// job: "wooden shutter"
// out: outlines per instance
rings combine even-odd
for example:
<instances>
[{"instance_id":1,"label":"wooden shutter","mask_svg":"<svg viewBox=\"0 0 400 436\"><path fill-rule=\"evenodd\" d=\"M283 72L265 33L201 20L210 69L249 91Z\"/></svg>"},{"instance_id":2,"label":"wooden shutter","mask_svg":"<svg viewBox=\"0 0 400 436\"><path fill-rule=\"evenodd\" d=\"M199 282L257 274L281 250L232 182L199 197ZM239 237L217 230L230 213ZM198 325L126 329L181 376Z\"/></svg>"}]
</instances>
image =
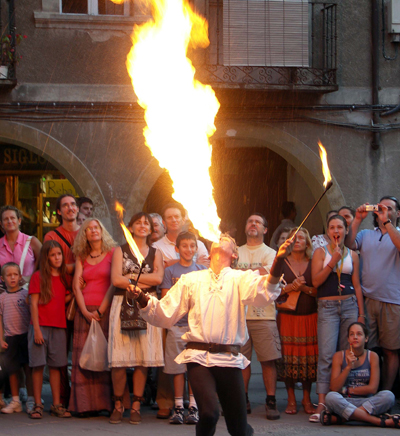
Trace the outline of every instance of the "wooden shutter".
<instances>
[{"instance_id":1,"label":"wooden shutter","mask_svg":"<svg viewBox=\"0 0 400 436\"><path fill-rule=\"evenodd\" d=\"M309 66L309 7L308 0L223 0L223 65L250 66L271 66L304 67Z\"/></svg>"}]
</instances>

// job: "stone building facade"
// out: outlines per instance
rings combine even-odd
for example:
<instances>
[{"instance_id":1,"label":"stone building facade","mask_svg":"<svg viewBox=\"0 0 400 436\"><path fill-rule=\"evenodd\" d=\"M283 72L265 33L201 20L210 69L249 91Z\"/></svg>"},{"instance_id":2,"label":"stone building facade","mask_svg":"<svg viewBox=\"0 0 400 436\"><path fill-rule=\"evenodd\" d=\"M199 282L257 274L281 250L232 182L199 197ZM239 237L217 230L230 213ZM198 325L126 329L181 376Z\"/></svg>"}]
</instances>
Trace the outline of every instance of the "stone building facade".
<instances>
[{"instance_id":1,"label":"stone building facade","mask_svg":"<svg viewBox=\"0 0 400 436\"><path fill-rule=\"evenodd\" d=\"M317 144L319 139L327 148L334 185L307 226L313 234L322 231L324 214L330 209L344 205L357 206L367 201L374 203L384 194L397 195L400 178L398 170L399 114L395 110L400 98L399 59L384 59L396 56L398 43L389 22L388 12L395 0L342 1L325 3L302 0L263 0L264 8L277 7L275 14L301 6L306 22L301 31L287 27L281 36L294 55L297 47L290 47L289 40L301 37L307 54L302 62L263 60L263 65L246 65L246 61L227 61L229 41L223 39L233 25L225 20L227 9L234 0L195 0L194 7L209 19L210 48L190 52L199 79L212 85L221 104L216 120L217 131L211 140L214 146L212 174L219 213L226 220L235 220L240 230L247 215L257 209L269 217L271 230L279 223L279 209L284 200L296 201L299 222L323 191L323 179ZM38 156L71 182L77 193L92 198L96 206L96 214L115 235L121 235L113 207L116 200L124 204L127 217L140 210L158 211L171 190L166 176L145 145L142 132L145 125L143 111L137 103L125 65L133 25L148 20L149 14L131 1L114 10L105 0L82 0L78 2L59 0L2 0L2 33L10 32L6 25L15 20L16 33L26 35L16 50L22 57L6 79L0 80L0 152L9 147L19 148ZM28 173L27 167L8 169L4 157L0 175ZM276 16L265 13L265 28L276 22ZM83 13L70 13L77 4L84 5ZM163 70L174 65L160 65L159 78L163 81ZM250 32L253 18L249 14L246 33ZM189 154L183 161L196 168ZM255 0L240 0L252 7Z\"/></svg>"}]
</instances>

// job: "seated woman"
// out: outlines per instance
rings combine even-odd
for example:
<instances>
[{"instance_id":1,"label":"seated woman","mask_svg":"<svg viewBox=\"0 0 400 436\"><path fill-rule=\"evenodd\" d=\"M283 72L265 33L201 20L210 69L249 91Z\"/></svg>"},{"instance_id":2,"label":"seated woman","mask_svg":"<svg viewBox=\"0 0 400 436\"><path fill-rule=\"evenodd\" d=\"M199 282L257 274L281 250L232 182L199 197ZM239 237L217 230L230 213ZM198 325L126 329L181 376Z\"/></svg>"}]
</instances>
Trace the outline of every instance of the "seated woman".
<instances>
[{"instance_id":1,"label":"seated woman","mask_svg":"<svg viewBox=\"0 0 400 436\"><path fill-rule=\"evenodd\" d=\"M379 359L377 354L364 348L368 338L367 328L362 323L354 322L348 328L348 341L351 349L336 352L333 358L331 378L331 388L333 392L328 393L325 399L327 410L321 412L321 425L340 424L351 420L367 422L375 426L400 428L399 424L400 416L396 415L388 419L378 416L387 412L395 404L395 397L391 391L385 390L377 393L379 382Z\"/></svg>"}]
</instances>

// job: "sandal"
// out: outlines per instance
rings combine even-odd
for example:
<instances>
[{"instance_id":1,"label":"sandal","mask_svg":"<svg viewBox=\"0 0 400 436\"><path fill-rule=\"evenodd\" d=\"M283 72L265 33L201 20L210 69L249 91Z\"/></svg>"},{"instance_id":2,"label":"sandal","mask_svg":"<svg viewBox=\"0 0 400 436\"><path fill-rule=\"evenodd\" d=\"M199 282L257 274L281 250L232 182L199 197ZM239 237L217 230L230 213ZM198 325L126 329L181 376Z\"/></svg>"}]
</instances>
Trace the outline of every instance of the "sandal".
<instances>
[{"instance_id":1,"label":"sandal","mask_svg":"<svg viewBox=\"0 0 400 436\"><path fill-rule=\"evenodd\" d=\"M110 416L110 418L109 422L112 424L117 424L121 423L125 409L123 405L123 396L113 396L114 405L114 409ZM121 409L116 409L115 405L116 400L121 402Z\"/></svg>"},{"instance_id":2,"label":"sandal","mask_svg":"<svg viewBox=\"0 0 400 436\"><path fill-rule=\"evenodd\" d=\"M288 400L287 406L284 413L292 415L297 414L297 405L295 401L293 402L289 402Z\"/></svg>"},{"instance_id":3,"label":"sandal","mask_svg":"<svg viewBox=\"0 0 400 436\"><path fill-rule=\"evenodd\" d=\"M340 425L344 422L343 421L342 417L334 413L332 413L327 410L323 410L320 415L320 423L324 426L336 425ZM332 418L335 418L335 422L332 421Z\"/></svg>"},{"instance_id":4,"label":"sandal","mask_svg":"<svg viewBox=\"0 0 400 436\"><path fill-rule=\"evenodd\" d=\"M140 410L134 409L133 407L131 408L130 417L130 424L132 424L136 425L141 423L141 417ZM145 401L145 399L136 395L133 395L132 401L132 407L133 405L134 402L138 402L140 403L144 401Z\"/></svg>"},{"instance_id":5,"label":"sandal","mask_svg":"<svg viewBox=\"0 0 400 436\"><path fill-rule=\"evenodd\" d=\"M43 411L44 407L42 404L35 404L31 411L30 410L29 417L32 419L42 419L43 415Z\"/></svg>"},{"instance_id":6,"label":"sandal","mask_svg":"<svg viewBox=\"0 0 400 436\"><path fill-rule=\"evenodd\" d=\"M71 414L62 404L57 404L55 405L51 405L50 410L50 414L59 418L71 418L72 415Z\"/></svg>"},{"instance_id":7,"label":"sandal","mask_svg":"<svg viewBox=\"0 0 400 436\"><path fill-rule=\"evenodd\" d=\"M319 413L316 412L309 416L309 422L316 423L320 422L320 413ZM323 406L325 410L327 409L324 403L318 403L318 406Z\"/></svg>"}]
</instances>

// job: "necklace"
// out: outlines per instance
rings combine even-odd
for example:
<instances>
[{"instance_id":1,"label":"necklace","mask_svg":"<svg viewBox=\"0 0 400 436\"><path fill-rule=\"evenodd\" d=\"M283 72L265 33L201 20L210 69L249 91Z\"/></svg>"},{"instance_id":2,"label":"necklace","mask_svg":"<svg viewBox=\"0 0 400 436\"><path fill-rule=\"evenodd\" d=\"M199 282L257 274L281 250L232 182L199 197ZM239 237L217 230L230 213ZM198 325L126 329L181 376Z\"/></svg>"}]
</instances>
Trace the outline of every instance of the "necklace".
<instances>
[{"instance_id":1,"label":"necklace","mask_svg":"<svg viewBox=\"0 0 400 436\"><path fill-rule=\"evenodd\" d=\"M98 255L94 256L89 253L89 256L93 259L100 257L103 253L101 250L101 253Z\"/></svg>"}]
</instances>

